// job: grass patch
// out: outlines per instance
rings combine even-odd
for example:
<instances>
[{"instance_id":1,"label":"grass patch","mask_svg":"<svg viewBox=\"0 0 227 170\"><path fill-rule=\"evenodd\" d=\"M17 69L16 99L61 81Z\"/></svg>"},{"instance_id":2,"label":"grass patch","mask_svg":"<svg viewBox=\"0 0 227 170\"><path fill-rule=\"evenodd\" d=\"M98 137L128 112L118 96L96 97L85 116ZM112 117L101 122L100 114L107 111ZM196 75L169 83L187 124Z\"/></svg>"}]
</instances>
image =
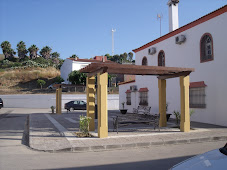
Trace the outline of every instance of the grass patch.
<instances>
[{"instance_id":1,"label":"grass patch","mask_svg":"<svg viewBox=\"0 0 227 170\"><path fill-rule=\"evenodd\" d=\"M60 71L52 67L47 67L49 68L35 68L19 69L11 70L0 72L0 88L4 86L5 87L15 87L15 88L21 84L22 83L28 83L34 81L35 81L38 79L45 79L50 80L48 79L53 79L58 76L60 76ZM35 87L30 87L33 88L37 88ZM47 84L48 86L48 83Z\"/></svg>"}]
</instances>

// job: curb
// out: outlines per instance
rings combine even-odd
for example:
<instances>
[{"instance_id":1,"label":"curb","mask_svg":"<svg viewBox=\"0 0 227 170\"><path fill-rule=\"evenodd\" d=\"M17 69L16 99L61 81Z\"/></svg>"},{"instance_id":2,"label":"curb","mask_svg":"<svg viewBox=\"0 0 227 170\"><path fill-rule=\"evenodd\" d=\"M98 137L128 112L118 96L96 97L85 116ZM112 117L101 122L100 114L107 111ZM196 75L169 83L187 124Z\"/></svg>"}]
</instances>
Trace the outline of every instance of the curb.
<instances>
[{"instance_id":1,"label":"curb","mask_svg":"<svg viewBox=\"0 0 227 170\"><path fill-rule=\"evenodd\" d=\"M31 149L35 151L50 152L50 153L63 152L91 152L100 151L119 150L137 148L145 148L154 146L169 145L185 144L196 143L208 142L221 141L225 141L227 140L227 136L213 136L215 137L210 137L196 138L186 139L172 140L166 141L162 140L158 142L154 142L136 143L120 144L112 145L100 145L84 147L75 147L67 148L56 150L41 150L29 147Z\"/></svg>"}]
</instances>

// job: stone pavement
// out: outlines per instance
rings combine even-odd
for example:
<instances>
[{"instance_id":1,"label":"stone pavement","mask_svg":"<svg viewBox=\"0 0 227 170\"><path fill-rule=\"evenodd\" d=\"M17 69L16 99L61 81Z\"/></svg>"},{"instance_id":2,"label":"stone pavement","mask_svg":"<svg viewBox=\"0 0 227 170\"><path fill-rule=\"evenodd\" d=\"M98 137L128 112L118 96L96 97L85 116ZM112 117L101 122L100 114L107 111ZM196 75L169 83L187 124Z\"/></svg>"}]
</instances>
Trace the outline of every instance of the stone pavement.
<instances>
[{"instance_id":1,"label":"stone pavement","mask_svg":"<svg viewBox=\"0 0 227 170\"><path fill-rule=\"evenodd\" d=\"M68 151L73 152L92 151L105 150L134 148L143 147L148 147L152 145L158 145L177 144L210 141L223 140L227 142L227 128L225 127L218 126L200 123L192 122L192 130L187 133L180 132L179 128L175 128L175 119L170 119L167 127L163 128L162 127L160 131L152 129L154 128L150 125L131 125L119 128L119 133L113 131L113 125L112 116L120 115L119 111L109 111L109 119L108 123L109 127L109 137L101 139L97 137L97 132L91 132L95 136L91 138L80 138L76 137L75 132L79 132L79 115L86 115L86 112L80 111L75 111L71 113L64 113L60 115L45 113L36 113L30 114L29 119L28 125L29 137L29 146L33 149L39 151L46 151L53 152ZM96 128L97 126L97 119L96 121Z\"/></svg>"}]
</instances>

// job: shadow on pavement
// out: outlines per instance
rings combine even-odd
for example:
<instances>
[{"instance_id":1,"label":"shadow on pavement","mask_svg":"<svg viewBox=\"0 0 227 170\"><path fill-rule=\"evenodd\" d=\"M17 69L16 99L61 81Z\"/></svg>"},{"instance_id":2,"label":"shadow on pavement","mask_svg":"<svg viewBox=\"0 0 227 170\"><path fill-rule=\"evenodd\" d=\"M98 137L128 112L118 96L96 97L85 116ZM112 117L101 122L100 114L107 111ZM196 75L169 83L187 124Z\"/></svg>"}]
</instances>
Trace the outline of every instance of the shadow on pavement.
<instances>
[{"instance_id":1,"label":"shadow on pavement","mask_svg":"<svg viewBox=\"0 0 227 170\"><path fill-rule=\"evenodd\" d=\"M170 168L178 163L187 159L195 155L191 155L191 156L178 157L174 158L162 159L157 160L153 160L137 162L122 163L116 164L101 165L93 166L74 167L66 168L58 168L62 170L71 170L75 169L80 170L84 169L91 170L89 169L96 170L109 170L114 169L112 170L119 169L124 169L136 170L140 168L144 170L166 170ZM58 170L58 169L54 169L54 170Z\"/></svg>"}]
</instances>

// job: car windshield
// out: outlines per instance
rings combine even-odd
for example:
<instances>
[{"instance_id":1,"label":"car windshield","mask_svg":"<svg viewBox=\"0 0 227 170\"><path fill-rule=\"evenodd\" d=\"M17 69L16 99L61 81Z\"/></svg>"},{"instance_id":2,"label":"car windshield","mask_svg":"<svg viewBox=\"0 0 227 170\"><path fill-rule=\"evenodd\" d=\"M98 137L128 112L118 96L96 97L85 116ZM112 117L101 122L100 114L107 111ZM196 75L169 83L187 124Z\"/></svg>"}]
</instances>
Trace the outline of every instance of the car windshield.
<instances>
[{"instance_id":1,"label":"car windshield","mask_svg":"<svg viewBox=\"0 0 227 170\"><path fill-rule=\"evenodd\" d=\"M219 149L221 153L224 153L222 154L227 155L227 142L226 145L222 148Z\"/></svg>"}]
</instances>

